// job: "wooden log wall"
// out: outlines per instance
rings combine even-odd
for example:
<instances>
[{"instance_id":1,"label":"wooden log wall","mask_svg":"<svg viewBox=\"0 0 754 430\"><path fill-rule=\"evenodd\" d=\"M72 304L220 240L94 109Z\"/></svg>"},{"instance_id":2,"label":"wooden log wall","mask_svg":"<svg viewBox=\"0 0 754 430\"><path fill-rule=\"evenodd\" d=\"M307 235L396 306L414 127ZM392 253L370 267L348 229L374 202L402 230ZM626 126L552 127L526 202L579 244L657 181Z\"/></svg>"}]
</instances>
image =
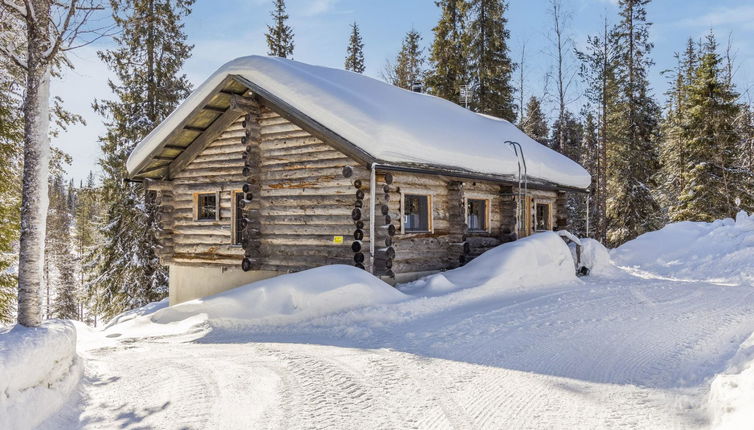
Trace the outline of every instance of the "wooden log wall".
<instances>
[{"instance_id":1,"label":"wooden log wall","mask_svg":"<svg viewBox=\"0 0 754 430\"><path fill-rule=\"evenodd\" d=\"M260 105L258 115L242 116L230 126L184 169L176 174L172 182L175 249L171 262L189 265L215 265L239 267L242 263L250 270L297 271L328 264L366 265L370 263L368 253L363 253L363 262L351 248L360 229L362 247L368 250L368 225L369 171L351 159L265 107ZM193 221L193 194L199 192L214 192L220 191L220 220ZM247 219L245 233L246 248L232 244L233 192L244 192L245 201L244 214ZM358 203L363 207L359 220L352 220L352 213ZM348 165L353 171L349 178L344 177L343 170ZM355 187L355 180L361 181L360 188Z\"/></svg>"},{"instance_id":2,"label":"wooden log wall","mask_svg":"<svg viewBox=\"0 0 754 430\"><path fill-rule=\"evenodd\" d=\"M393 240L400 226L396 226L396 221L400 223L400 207L396 212L394 203L391 207L391 202L400 201L400 194L396 193L392 186L393 182L393 175L387 171L376 175L376 187L375 226L375 245L374 266L373 275L391 278L395 278L395 273L393 270L393 265L396 254Z\"/></svg>"},{"instance_id":3,"label":"wooden log wall","mask_svg":"<svg viewBox=\"0 0 754 430\"><path fill-rule=\"evenodd\" d=\"M556 203L554 206L554 210L556 211L554 219L556 220L555 225L556 230L568 230L567 203L567 193L563 191L559 191L557 194Z\"/></svg>"},{"instance_id":4,"label":"wooden log wall","mask_svg":"<svg viewBox=\"0 0 754 430\"><path fill-rule=\"evenodd\" d=\"M244 165L241 172L246 181L242 186L243 197L238 204L236 211L241 212L235 215L241 217L241 243L244 250L244 256L241 265L243 271L258 270L263 263L263 257L261 251L261 187L262 161L260 145L261 140L260 109L259 105L255 102L248 107L242 126L245 131L245 135L241 140L241 144L245 146L242 158ZM232 200L231 205L236 204Z\"/></svg>"},{"instance_id":5,"label":"wooden log wall","mask_svg":"<svg viewBox=\"0 0 754 430\"><path fill-rule=\"evenodd\" d=\"M166 265L171 261L174 251L174 239L173 235L174 221L172 214L174 209L172 189L167 188L159 190L151 190L155 195L155 199L154 203L158 206L156 213L156 220L158 225L157 238L159 242L159 246L155 251L160 260L161 264ZM150 190L148 185L145 189Z\"/></svg>"},{"instance_id":6,"label":"wooden log wall","mask_svg":"<svg viewBox=\"0 0 754 430\"><path fill-rule=\"evenodd\" d=\"M501 215L499 239L501 243L505 243L515 241L518 236L517 228L516 199L516 194L513 194L518 190L511 186L500 186L500 203L499 208Z\"/></svg>"},{"instance_id":7,"label":"wooden log wall","mask_svg":"<svg viewBox=\"0 0 754 430\"><path fill-rule=\"evenodd\" d=\"M449 223L448 238L449 268L454 268L465 264L469 259L471 250L470 245L467 241L468 226L467 225L464 190L464 183L460 181L448 181L448 225Z\"/></svg>"}]
</instances>

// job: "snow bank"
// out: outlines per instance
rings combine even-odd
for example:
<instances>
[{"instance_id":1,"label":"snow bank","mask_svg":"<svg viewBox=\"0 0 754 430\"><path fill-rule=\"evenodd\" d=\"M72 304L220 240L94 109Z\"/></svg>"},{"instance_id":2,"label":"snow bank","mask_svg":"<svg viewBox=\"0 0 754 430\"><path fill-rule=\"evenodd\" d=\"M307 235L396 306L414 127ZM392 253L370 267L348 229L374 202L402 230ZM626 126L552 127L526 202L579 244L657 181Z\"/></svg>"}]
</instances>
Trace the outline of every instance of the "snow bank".
<instances>
[{"instance_id":1,"label":"snow bank","mask_svg":"<svg viewBox=\"0 0 754 430\"><path fill-rule=\"evenodd\" d=\"M501 245L489 250L462 267L430 276L401 286L401 289L411 293L431 296L442 294L455 290L472 288L491 289L506 289L535 287L567 282L576 280L574 261L568 246L558 234L551 232L542 232L519 240Z\"/></svg>"},{"instance_id":2,"label":"snow bank","mask_svg":"<svg viewBox=\"0 0 754 430\"><path fill-rule=\"evenodd\" d=\"M212 320L228 319L254 321L263 324L280 324L289 323L368 305L392 303L405 299L406 296L389 285L365 271L351 266L341 265L330 265L260 281L205 298L194 300L156 311L149 317L152 322L161 324L177 322L201 314Z\"/></svg>"},{"instance_id":3,"label":"snow bank","mask_svg":"<svg viewBox=\"0 0 754 430\"><path fill-rule=\"evenodd\" d=\"M32 428L41 423L63 406L81 379L82 365L76 354L76 330L70 322L56 321L49 321L37 328L27 328L19 325L4 333L0 333L0 429L17 429Z\"/></svg>"},{"instance_id":4,"label":"snow bank","mask_svg":"<svg viewBox=\"0 0 754 430\"><path fill-rule=\"evenodd\" d=\"M711 384L708 400L708 408L713 428L720 429L738 429L751 428L754 422L754 333L748 340L741 345L737 353L730 362L727 370L714 378Z\"/></svg>"},{"instance_id":5,"label":"snow bank","mask_svg":"<svg viewBox=\"0 0 754 430\"><path fill-rule=\"evenodd\" d=\"M238 75L260 86L349 141L383 163L420 163L496 175L517 175L518 163L516 155L506 140L516 141L522 146L529 177L577 188L587 188L591 180L587 171L574 161L536 142L508 121L475 113L438 97L412 92L360 74L342 70L312 65L276 57L250 56L236 59L225 64L203 83L134 149L127 162L129 174L136 174L164 139L229 75Z\"/></svg>"},{"instance_id":6,"label":"snow bank","mask_svg":"<svg viewBox=\"0 0 754 430\"><path fill-rule=\"evenodd\" d=\"M669 224L660 230L644 234L612 251L610 255L617 265L632 267L660 276L678 279L695 280L737 284L754 285L754 214L750 216L742 211L733 219L718 220L711 223L699 222L681 222Z\"/></svg>"},{"instance_id":7,"label":"snow bank","mask_svg":"<svg viewBox=\"0 0 754 430\"><path fill-rule=\"evenodd\" d=\"M601 275L605 276L618 274L620 271L611 260L609 251L599 241L588 238L581 238L581 253L580 257L582 266L587 267L590 275Z\"/></svg>"}]
</instances>

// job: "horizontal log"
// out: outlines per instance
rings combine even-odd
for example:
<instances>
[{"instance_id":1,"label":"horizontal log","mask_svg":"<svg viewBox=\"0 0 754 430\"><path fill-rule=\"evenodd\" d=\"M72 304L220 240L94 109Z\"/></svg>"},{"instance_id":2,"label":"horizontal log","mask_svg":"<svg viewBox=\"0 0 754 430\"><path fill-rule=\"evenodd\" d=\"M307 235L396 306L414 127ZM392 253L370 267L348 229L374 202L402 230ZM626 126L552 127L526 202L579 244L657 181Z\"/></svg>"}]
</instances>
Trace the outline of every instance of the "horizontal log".
<instances>
[{"instance_id":1,"label":"horizontal log","mask_svg":"<svg viewBox=\"0 0 754 430\"><path fill-rule=\"evenodd\" d=\"M219 229L212 233L188 233L174 234L174 239L176 243L196 243L219 244L229 244L230 236L230 229ZM176 226L175 230L186 228L183 226Z\"/></svg>"},{"instance_id":2,"label":"horizontal log","mask_svg":"<svg viewBox=\"0 0 754 430\"><path fill-rule=\"evenodd\" d=\"M229 257L238 256L243 256L245 251L241 246L226 244L175 244L173 247L176 254L182 253L186 254L213 255Z\"/></svg>"},{"instance_id":3,"label":"horizontal log","mask_svg":"<svg viewBox=\"0 0 754 430\"><path fill-rule=\"evenodd\" d=\"M291 188L296 189L334 187L340 187L344 189L353 191L351 181L346 178L331 176L325 177L317 174L309 176L296 178L294 179L289 178L281 179L271 179L263 175L261 180L266 189L287 189Z\"/></svg>"},{"instance_id":4,"label":"horizontal log","mask_svg":"<svg viewBox=\"0 0 754 430\"><path fill-rule=\"evenodd\" d=\"M265 256L276 257L284 257L311 256L316 256L324 258L338 257L343 258L353 258L353 253L349 247L320 246L314 245L265 245L264 250Z\"/></svg>"},{"instance_id":5,"label":"horizontal log","mask_svg":"<svg viewBox=\"0 0 754 430\"><path fill-rule=\"evenodd\" d=\"M229 176L231 177L240 175L243 164L241 164L224 167L208 168L185 169L175 174L175 179L194 178L199 177L224 176Z\"/></svg>"},{"instance_id":6,"label":"horizontal log","mask_svg":"<svg viewBox=\"0 0 754 430\"><path fill-rule=\"evenodd\" d=\"M318 141L312 142L307 138L298 139L282 140L280 145L272 148L270 143L264 142L260 145L264 159L281 159L293 153L300 155L307 155L313 157L313 159L325 157L336 154L343 154L328 145ZM299 144L294 144L300 142Z\"/></svg>"},{"instance_id":7,"label":"horizontal log","mask_svg":"<svg viewBox=\"0 0 754 430\"><path fill-rule=\"evenodd\" d=\"M203 225L199 224L181 225L174 226L174 234L185 235L220 235L229 237L231 227L228 222L226 225Z\"/></svg>"},{"instance_id":8,"label":"horizontal log","mask_svg":"<svg viewBox=\"0 0 754 430\"><path fill-rule=\"evenodd\" d=\"M263 163L262 168L265 172L304 170L321 170L329 168L342 168L350 162L348 158L342 155L336 155L332 158L310 159L305 155L298 157L288 157L285 161L269 160L272 162Z\"/></svg>"},{"instance_id":9,"label":"horizontal log","mask_svg":"<svg viewBox=\"0 0 754 430\"><path fill-rule=\"evenodd\" d=\"M306 137L311 137L311 134L303 130L282 131L278 132L272 132L263 128L263 132L261 138L263 142L268 141L283 140L288 139Z\"/></svg>"},{"instance_id":10,"label":"horizontal log","mask_svg":"<svg viewBox=\"0 0 754 430\"><path fill-rule=\"evenodd\" d=\"M350 237L353 233L354 229L352 223L345 223L338 225L334 224L328 225L302 225L280 224L271 224L263 221L260 232L264 235L270 234L287 235L308 235L313 234L326 235L333 236L339 236Z\"/></svg>"}]
</instances>

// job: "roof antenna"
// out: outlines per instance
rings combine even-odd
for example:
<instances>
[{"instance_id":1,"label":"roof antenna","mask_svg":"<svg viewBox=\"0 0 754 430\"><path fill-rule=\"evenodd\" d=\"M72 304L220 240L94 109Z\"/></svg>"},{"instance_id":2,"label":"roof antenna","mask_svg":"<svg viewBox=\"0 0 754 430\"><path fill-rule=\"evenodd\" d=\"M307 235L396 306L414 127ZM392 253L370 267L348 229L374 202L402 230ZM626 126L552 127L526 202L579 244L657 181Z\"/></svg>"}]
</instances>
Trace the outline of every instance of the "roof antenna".
<instances>
[{"instance_id":1,"label":"roof antenna","mask_svg":"<svg viewBox=\"0 0 754 430\"><path fill-rule=\"evenodd\" d=\"M524 201L525 197L528 193L528 179L526 163L522 146L518 142L512 141L504 141L512 147L517 157L518 169L518 196L516 204L518 231L523 231L525 227L525 212ZM523 191L522 188L522 182L523 184Z\"/></svg>"}]
</instances>

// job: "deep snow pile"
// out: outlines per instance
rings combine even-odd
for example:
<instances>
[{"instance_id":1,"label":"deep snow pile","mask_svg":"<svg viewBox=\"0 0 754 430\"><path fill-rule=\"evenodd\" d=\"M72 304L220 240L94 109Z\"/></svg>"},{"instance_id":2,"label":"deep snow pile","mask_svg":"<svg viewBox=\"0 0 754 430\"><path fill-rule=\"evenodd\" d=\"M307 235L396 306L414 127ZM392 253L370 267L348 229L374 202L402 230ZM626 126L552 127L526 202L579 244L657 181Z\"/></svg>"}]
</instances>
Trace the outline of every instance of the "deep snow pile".
<instances>
[{"instance_id":1,"label":"deep snow pile","mask_svg":"<svg viewBox=\"0 0 754 430\"><path fill-rule=\"evenodd\" d=\"M518 158L512 147L503 143L508 140L519 142L525 155L528 177L584 189L590 185L590 176L585 169L568 158L535 141L508 121L472 112L453 103L434 96L412 92L357 73L313 65L276 57L249 56L235 59L224 65L203 83L134 149L127 162L129 173L134 174L147 163L151 154L168 135L230 75L238 75L263 88L349 141L382 162L412 163L417 162L498 175L515 175L518 170Z\"/></svg>"},{"instance_id":2,"label":"deep snow pile","mask_svg":"<svg viewBox=\"0 0 754 430\"><path fill-rule=\"evenodd\" d=\"M205 298L193 300L171 307L158 310L149 317L152 322L163 324L180 321L203 314L210 320L234 319L239 320L253 320L260 324L285 324L368 305L392 303L405 299L405 295L363 270L351 266L341 265L330 265L260 281Z\"/></svg>"},{"instance_id":3,"label":"deep snow pile","mask_svg":"<svg viewBox=\"0 0 754 430\"><path fill-rule=\"evenodd\" d=\"M730 362L727 370L714 378L711 384L708 400L708 406L714 428L725 429L738 429L751 428L754 424L754 334L748 340L741 345L738 352Z\"/></svg>"},{"instance_id":4,"label":"deep snow pile","mask_svg":"<svg viewBox=\"0 0 754 430\"><path fill-rule=\"evenodd\" d=\"M400 287L407 292L429 296L443 294L456 290L473 288L485 293L491 289L498 291L509 289L543 286L572 281L576 280L574 262L569 248L558 234L551 232L543 232L517 241L504 244L489 250L462 267L426 277Z\"/></svg>"},{"instance_id":5,"label":"deep snow pile","mask_svg":"<svg viewBox=\"0 0 754 430\"><path fill-rule=\"evenodd\" d=\"M560 286L578 282L569 248L556 233L546 232L495 247L462 267L437 274L394 288L363 270L343 265L326 266L267 279L211 296L168 307L162 302L121 315L112 321L106 330L113 338L141 336L156 336L201 333L206 329L244 330L250 327L296 325L300 331L306 325L325 325L350 336L369 337L369 327L401 322L517 291L554 285Z\"/></svg>"},{"instance_id":6,"label":"deep snow pile","mask_svg":"<svg viewBox=\"0 0 754 430\"><path fill-rule=\"evenodd\" d=\"M58 410L70 396L81 378L82 372L81 363L76 354L76 330L70 322L58 321L46 321L42 326L35 328L16 326L10 330L0 334L0 429L16 429L33 428Z\"/></svg>"},{"instance_id":7,"label":"deep snow pile","mask_svg":"<svg viewBox=\"0 0 754 430\"><path fill-rule=\"evenodd\" d=\"M717 220L711 223L699 222L681 222L669 224L660 230L644 234L612 251L610 256L617 265L635 268L663 277L686 280L702 280L714 282L747 285L754 285L754 213L750 216L742 211L736 216L736 220L730 219Z\"/></svg>"}]
</instances>

